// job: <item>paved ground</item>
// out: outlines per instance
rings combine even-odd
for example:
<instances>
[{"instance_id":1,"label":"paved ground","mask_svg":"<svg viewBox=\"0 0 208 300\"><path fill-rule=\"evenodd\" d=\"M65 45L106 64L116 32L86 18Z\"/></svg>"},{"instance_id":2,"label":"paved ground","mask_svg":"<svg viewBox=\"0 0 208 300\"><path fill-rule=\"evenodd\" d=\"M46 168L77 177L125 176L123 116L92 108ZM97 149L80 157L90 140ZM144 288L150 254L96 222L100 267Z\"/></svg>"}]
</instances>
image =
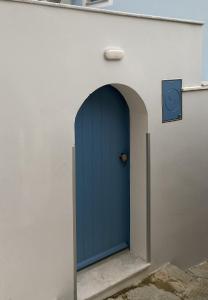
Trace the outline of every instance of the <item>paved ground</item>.
<instances>
[{"instance_id":1,"label":"paved ground","mask_svg":"<svg viewBox=\"0 0 208 300\"><path fill-rule=\"evenodd\" d=\"M192 267L188 270L184 271L175 266L170 264L166 264L146 278L136 286L130 288L125 290L120 293L109 298L106 300L208 300L208 262L204 262L199 265Z\"/></svg>"}]
</instances>

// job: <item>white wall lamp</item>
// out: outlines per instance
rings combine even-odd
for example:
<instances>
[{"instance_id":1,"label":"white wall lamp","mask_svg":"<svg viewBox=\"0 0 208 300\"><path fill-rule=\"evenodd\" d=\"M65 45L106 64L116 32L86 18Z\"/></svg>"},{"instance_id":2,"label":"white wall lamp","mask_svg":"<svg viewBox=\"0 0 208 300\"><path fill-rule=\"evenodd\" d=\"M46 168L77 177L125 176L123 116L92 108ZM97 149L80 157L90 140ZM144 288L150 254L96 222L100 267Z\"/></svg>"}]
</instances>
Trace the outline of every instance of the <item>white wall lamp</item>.
<instances>
[{"instance_id":1,"label":"white wall lamp","mask_svg":"<svg viewBox=\"0 0 208 300\"><path fill-rule=\"evenodd\" d=\"M124 57L125 53L123 49L119 48L115 48L111 47L113 48L106 48L104 51L104 56L106 60L122 60Z\"/></svg>"}]
</instances>

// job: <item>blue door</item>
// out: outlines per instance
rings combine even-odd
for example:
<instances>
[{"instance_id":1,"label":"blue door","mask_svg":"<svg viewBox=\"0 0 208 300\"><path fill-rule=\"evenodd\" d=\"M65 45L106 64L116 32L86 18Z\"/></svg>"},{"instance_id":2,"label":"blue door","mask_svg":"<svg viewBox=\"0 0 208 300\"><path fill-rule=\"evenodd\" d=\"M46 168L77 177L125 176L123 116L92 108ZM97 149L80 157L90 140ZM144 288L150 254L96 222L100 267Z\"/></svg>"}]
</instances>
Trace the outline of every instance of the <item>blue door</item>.
<instances>
[{"instance_id":1,"label":"blue door","mask_svg":"<svg viewBox=\"0 0 208 300\"><path fill-rule=\"evenodd\" d=\"M129 164L129 109L123 97L116 89L109 85L107 85L97 90L88 97L81 107L76 117L75 128L76 166L76 198L77 242L77 268L79 270L112 254L129 247L129 241L130 187Z\"/></svg>"}]
</instances>

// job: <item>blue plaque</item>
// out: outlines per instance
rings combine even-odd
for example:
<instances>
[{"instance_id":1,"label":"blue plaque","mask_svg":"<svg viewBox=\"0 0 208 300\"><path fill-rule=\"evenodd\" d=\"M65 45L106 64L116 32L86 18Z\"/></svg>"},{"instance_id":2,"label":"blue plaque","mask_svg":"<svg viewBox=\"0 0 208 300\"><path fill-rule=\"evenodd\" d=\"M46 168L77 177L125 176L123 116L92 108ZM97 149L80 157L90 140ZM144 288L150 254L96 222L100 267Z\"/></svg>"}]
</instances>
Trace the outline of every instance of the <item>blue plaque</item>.
<instances>
[{"instance_id":1,"label":"blue plaque","mask_svg":"<svg viewBox=\"0 0 208 300\"><path fill-rule=\"evenodd\" d=\"M182 119L182 81L181 79L177 79L175 80L163 80L162 83L162 122L168 122L180 120Z\"/></svg>"}]
</instances>

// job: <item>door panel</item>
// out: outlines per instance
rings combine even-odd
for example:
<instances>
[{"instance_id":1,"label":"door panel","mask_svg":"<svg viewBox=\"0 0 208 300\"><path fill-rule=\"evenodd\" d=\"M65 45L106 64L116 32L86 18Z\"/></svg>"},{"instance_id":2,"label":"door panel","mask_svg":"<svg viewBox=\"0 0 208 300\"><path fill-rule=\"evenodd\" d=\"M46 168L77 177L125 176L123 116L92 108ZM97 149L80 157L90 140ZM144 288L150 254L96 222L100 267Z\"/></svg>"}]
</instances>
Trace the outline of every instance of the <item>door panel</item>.
<instances>
[{"instance_id":1,"label":"door panel","mask_svg":"<svg viewBox=\"0 0 208 300\"><path fill-rule=\"evenodd\" d=\"M129 109L123 97L116 89L111 86L104 86L90 95L83 104L77 115L75 125L76 167L76 185L77 253L78 270L82 268L129 246L129 200L130 196L129 167L129 159L125 162L120 159L121 152L129 155Z\"/></svg>"}]
</instances>

